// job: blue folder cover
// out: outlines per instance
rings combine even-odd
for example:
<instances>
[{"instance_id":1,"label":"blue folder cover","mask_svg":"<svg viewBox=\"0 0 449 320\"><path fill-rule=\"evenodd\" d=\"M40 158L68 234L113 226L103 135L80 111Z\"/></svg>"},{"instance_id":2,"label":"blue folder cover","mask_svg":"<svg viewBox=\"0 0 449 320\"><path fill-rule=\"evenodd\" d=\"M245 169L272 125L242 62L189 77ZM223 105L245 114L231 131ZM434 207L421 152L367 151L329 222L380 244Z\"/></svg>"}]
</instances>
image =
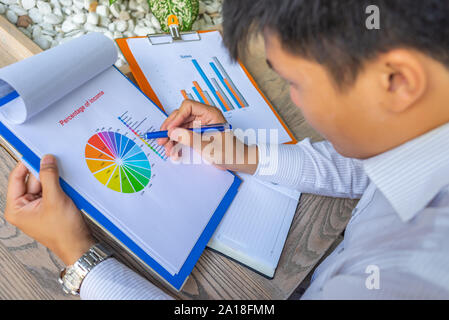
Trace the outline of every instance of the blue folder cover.
<instances>
[{"instance_id":1,"label":"blue folder cover","mask_svg":"<svg viewBox=\"0 0 449 320\"><path fill-rule=\"evenodd\" d=\"M234 174L234 181L209 221L207 225L178 274L172 275L158 263L125 234L112 223L99 211L69 185L67 182L60 178L61 187L71 198L80 210L84 211L86 214L126 247L142 261L158 274L177 290L180 290L193 269L195 265L215 231L235 196L242 181ZM22 155L22 159L35 170L39 173L40 163L40 158L34 153L9 130L5 125L0 122L0 135L18 152ZM9 99L0 100L0 106L8 102L18 96L18 95ZM138 89L144 96L144 93L119 70L114 66L117 70ZM158 109L162 112L166 115L165 111ZM147 96L146 97L156 106Z\"/></svg>"}]
</instances>

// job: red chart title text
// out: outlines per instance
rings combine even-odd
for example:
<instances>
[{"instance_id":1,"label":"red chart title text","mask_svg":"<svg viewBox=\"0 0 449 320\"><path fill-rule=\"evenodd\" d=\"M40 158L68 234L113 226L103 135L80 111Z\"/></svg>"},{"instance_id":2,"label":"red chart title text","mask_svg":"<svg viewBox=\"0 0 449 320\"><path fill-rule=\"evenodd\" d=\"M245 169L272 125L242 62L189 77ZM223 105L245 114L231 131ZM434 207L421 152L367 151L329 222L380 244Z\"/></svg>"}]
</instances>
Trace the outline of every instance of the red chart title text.
<instances>
[{"instance_id":1,"label":"red chart title text","mask_svg":"<svg viewBox=\"0 0 449 320\"><path fill-rule=\"evenodd\" d=\"M88 99L82 106L76 109L69 115L64 119L59 121L60 125L63 126L67 124L72 120L76 118L79 115L83 113L95 102L102 96L104 95L104 91L100 91L99 93L92 98Z\"/></svg>"}]
</instances>

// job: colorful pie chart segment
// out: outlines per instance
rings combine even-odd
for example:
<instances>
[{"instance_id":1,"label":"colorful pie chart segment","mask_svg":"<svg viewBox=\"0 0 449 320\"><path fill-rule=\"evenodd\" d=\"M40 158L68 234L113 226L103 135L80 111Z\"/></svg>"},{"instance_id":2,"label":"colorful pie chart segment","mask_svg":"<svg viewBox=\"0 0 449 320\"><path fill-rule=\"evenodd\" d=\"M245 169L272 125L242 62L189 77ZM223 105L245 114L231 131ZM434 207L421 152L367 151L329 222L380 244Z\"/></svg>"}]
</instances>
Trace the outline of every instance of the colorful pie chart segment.
<instances>
[{"instance_id":1,"label":"colorful pie chart segment","mask_svg":"<svg viewBox=\"0 0 449 320\"><path fill-rule=\"evenodd\" d=\"M151 168L147 157L140 147L134 141L123 135L113 132L101 132L94 135L89 139L85 149L85 157L88 168L99 182L112 190L123 193L133 193L141 191L148 185L151 175Z\"/></svg>"}]
</instances>

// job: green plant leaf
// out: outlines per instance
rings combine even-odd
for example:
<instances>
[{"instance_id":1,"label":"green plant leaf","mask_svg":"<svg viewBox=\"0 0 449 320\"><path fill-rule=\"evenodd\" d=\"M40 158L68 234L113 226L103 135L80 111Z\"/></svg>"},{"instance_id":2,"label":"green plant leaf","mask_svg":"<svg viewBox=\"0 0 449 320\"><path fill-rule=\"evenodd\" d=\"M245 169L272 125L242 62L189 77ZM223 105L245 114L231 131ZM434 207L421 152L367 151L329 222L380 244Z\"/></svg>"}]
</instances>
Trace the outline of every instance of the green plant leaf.
<instances>
[{"instance_id":1,"label":"green plant leaf","mask_svg":"<svg viewBox=\"0 0 449 320\"><path fill-rule=\"evenodd\" d=\"M190 31L194 22L197 19L199 10L199 0L148 0L148 3L152 12L159 22L163 31L167 32L169 31L167 21L168 16L172 14L176 15L179 21L180 27L180 31Z\"/></svg>"}]
</instances>

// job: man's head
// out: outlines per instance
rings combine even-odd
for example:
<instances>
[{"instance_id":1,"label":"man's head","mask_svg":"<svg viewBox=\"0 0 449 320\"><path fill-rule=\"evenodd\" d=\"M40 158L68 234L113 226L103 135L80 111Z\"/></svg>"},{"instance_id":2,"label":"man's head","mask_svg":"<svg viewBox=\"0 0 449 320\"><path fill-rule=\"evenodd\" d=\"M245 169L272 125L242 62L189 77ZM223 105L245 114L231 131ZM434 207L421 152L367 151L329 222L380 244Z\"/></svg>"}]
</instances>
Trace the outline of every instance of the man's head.
<instances>
[{"instance_id":1,"label":"man's head","mask_svg":"<svg viewBox=\"0 0 449 320\"><path fill-rule=\"evenodd\" d=\"M292 100L300 107L306 119L344 155L349 157L366 158L385 152L449 121L449 0L338 0L225 0L223 7L224 26L224 40L233 57L237 58L253 35L261 32L264 36L268 63L278 73L289 82ZM365 12L370 5L376 5L380 10L380 30L369 30L365 24L370 15Z\"/></svg>"}]
</instances>

